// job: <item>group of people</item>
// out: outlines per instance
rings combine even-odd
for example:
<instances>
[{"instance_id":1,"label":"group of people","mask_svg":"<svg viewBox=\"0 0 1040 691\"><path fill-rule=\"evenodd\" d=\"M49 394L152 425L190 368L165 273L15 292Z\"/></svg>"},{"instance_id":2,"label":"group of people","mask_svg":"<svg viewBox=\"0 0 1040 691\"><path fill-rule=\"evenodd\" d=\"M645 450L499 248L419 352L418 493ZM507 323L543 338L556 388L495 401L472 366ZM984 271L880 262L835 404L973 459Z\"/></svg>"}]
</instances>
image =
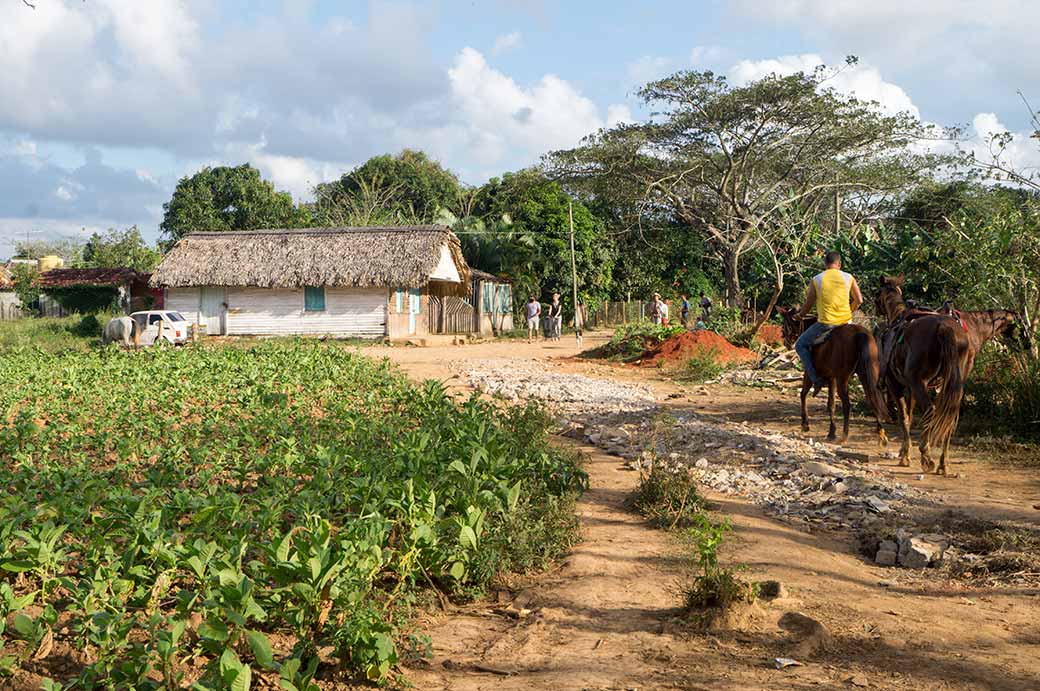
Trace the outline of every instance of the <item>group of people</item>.
<instances>
[{"instance_id":1,"label":"group of people","mask_svg":"<svg viewBox=\"0 0 1040 691\"><path fill-rule=\"evenodd\" d=\"M651 305L651 320L656 324L667 326L668 322L670 309L668 303L662 299L660 293L654 293ZM706 324L710 319L712 304L711 300L701 291L699 305L701 309L701 314L695 325L695 329L701 329L706 328ZM686 294L681 294L681 309L680 314L682 327L689 327L690 304Z\"/></svg>"},{"instance_id":2,"label":"group of people","mask_svg":"<svg viewBox=\"0 0 1040 691\"><path fill-rule=\"evenodd\" d=\"M541 327L546 339L552 341L560 341L562 329L562 307L559 293L554 292L552 296L552 302L547 305L543 315L542 306L533 295L529 297L525 310L529 342L533 341L535 335Z\"/></svg>"},{"instance_id":3,"label":"group of people","mask_svg":"<svg viewBox=\"0 0 1040 691\"><path fill-rule=\"evenodd\" d=\"M525 306L525 316L529 342L533 342L536 334L541 330L545 339L552 341L560 341L562 329L562 306L559 293L555 292L552 295L552 302L544 307L534 295L530 295ZM662 299L660 293L654 293L650 308L650 316L653 323L668 326L670 308L667 302ZM704 329L711 316L712 301L701 291L699 304L701 309L700 315L694 326L695 329ZM684 293L681 297L681 309L680 314L683 327L689 327L690 302ZM577 328L577 337L581 340L581 329Z\"/></svg>"}]
</instances>

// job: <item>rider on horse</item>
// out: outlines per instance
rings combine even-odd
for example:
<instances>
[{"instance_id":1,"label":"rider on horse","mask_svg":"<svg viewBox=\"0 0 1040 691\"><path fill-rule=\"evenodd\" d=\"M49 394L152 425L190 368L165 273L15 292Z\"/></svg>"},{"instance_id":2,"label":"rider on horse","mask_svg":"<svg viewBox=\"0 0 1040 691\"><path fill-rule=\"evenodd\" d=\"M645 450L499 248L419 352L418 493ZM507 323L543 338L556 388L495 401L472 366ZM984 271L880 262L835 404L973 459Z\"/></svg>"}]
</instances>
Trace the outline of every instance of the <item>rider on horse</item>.
<instances>
[{"instance_id":1,"label":"rider on horse","mask_svg":"<svg viewBox=\"0 0 1040 691\"><path fill-rule=\"evenodd\" d=\"M798 339L795 345L795 349L803 364L804 369L814 386L813 395L817 394L826 382L817 375L812 358L813 345L832 330L837 327L851 322L853 314L864 301L856 279L851 274L841 271L842 263L840 252L830 250L825 256L825 270L812 278L809 285L805 302L797 314L796 318L804 318L815 305L817 312L817 322L806 329Z\"/></svg>"}]
</instances>

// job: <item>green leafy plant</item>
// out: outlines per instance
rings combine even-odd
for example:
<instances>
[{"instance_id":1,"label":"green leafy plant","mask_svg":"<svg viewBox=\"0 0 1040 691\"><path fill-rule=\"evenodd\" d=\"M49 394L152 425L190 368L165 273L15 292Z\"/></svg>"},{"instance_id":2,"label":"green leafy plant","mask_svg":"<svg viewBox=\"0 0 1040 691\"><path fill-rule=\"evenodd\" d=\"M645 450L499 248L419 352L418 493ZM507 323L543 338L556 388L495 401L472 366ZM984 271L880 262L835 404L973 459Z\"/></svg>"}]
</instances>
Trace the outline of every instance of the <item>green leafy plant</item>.
<instances>
[{"instance_id":1,"label":"green leafy plant","mask_svg":"<svg viewBox=\"0 0 1040 691\"><path fill-rule=\"evenodd\" d=\"M715 378L725 371L725 366L719 363L718 358L719 353L715 347L701 350L684 361L681 370L676 377L682 381L697 383L707 381Z\"/></svg>"},{"instance_id":2,"label":"green leafy plant","mask_svg":"<svg viewBox=\"0 0 1040 691\"><path fill-rule=\"evenodd\" d=\"M757 597L757 586L742 580L733 569L719 566L718 551L726 534L732 527L728 519L714 524L704 513L695 516L689 535L694 551L694 560L699 571L688 585L683 588L683 604L688 613L703 621L709 621L721 615L733 605L739 603L753 603Z\"/></svg>"},{"instance_id":3,"label":"green leafy plant","mask_svg":"<svg viewBox=\"0 0 1040 691\"><path fill-rule=\"evenodd\" d=\"M334 345L293 340L248 347L164 349L134 353L111 350L57 350L16 344L0 357L0 404L10 422L1 429L0 508L0 673L46 660L53 642L91 650L91 661L67 679L54 680L78 688L246 689L262 675L277 674L286 691L316 691L322 650L332 650L338 667L369 681L389 682L402 655L418 655L426 648L404 633L413 604L423 591L436 587L443 597L479 593L503 572L542 566L573 544L578 529L572 511L574 498L588 483L575 454L549 444L553 418L534 404L503 410L476 397L459 404L436 382L417 388L389 366Z\"/></svg>"}]
</instances>

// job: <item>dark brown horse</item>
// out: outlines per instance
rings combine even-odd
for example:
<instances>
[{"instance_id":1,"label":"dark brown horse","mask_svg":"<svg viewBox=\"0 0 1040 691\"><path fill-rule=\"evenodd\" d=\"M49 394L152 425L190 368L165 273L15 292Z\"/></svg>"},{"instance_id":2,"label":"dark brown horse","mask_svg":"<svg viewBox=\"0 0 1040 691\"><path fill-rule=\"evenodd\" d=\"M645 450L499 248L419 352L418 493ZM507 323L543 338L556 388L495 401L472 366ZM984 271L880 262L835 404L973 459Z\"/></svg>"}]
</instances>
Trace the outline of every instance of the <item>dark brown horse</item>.
<instances>
[{"instance_id":1,"label":"dark brown horse","mask_svg":"<svg viewBox=\"0 0 1040 691\"><path fill-rule=\"evenodd\" d=\"M830 418L828 440L836 440L835 409L835 392L842 402L843 432L839 441L843 443L847 440L851 407L848 386L853 372L858 375L869 403L876 415L879 444L884 445L887 441L881 422L891 420L879 387L879 365L877 344L869 331L860 325L850 323L835 328L824 343L814 346L812 351L813 361L818 373L828 384L828 407ZM808 325L812 323L811 319L802 320L796 317L798 310L794 308L778 308L783 320L782 331L785 345L790 348ZM806 374L803 378L801 393L801 408L802 430L809 431L807 411L807 395L813 385Z\"/></svg>"},{"instance_id":2,"label":"dark brown horse","mask_svg":"<svg viewBox=\"0 0 1040 691\"><path fill-rule=\"evenodd\" d=\"M886 361L883 384L891 400L897 403L901 419L903 436L899 459L901 466L910 466L910 434L915 404L923 411L924 428L919 445L922 470L945 475L949 444L958 422L965 381L973 368L975 357L987 341L998 336L1020 347L1025 341L1018 316L1014 312L998 310L944 314L908 310L902 298L903 277L883 277L876 301L877 309L888 321L889 329L883 340ZM931 457L932 447L942 447L938 467ZM927 390L938 387L934 402Z\"/></svg>"}]
</instances>

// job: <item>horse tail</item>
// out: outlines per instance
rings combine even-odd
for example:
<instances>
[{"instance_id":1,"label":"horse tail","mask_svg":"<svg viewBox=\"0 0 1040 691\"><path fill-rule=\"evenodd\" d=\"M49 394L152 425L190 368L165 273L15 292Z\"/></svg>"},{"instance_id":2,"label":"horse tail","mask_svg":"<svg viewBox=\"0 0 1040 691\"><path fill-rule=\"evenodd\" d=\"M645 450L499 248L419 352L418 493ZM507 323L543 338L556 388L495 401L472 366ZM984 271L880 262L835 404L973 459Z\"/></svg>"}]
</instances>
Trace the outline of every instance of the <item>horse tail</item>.
<instances>
[{"instance_id":1,"label":"horse tail","mask_svg":"<svg viewBox=\"0 0 1040 691\"><path fill-rule=\"evenodd\" d=\"M870 333L865 331L859 331L854 338L858 355L856 371L864 390L869 403L874 410L879 421L886 422L891 422L888 407L881 393L879 381L879 359L877 343Z\"/></svg>"},{"instance_id":2,"label":"horse tail","mask_svg":"<svg viewBox=\"0 0 1040 691\"><path fill-rule=\"evenodd\" d=\"M961 341L960 332L951 323L938 325L936 336L940 342L940 365L938 375L942 381L940 390L934 402L933 408L926 415L924 421L924 432L930 446L936 447L946 442L953 435L959 420L960 403L963 396L964 382L962 367L962 359L964 347Z\"/></svg>"}]
</instances>

